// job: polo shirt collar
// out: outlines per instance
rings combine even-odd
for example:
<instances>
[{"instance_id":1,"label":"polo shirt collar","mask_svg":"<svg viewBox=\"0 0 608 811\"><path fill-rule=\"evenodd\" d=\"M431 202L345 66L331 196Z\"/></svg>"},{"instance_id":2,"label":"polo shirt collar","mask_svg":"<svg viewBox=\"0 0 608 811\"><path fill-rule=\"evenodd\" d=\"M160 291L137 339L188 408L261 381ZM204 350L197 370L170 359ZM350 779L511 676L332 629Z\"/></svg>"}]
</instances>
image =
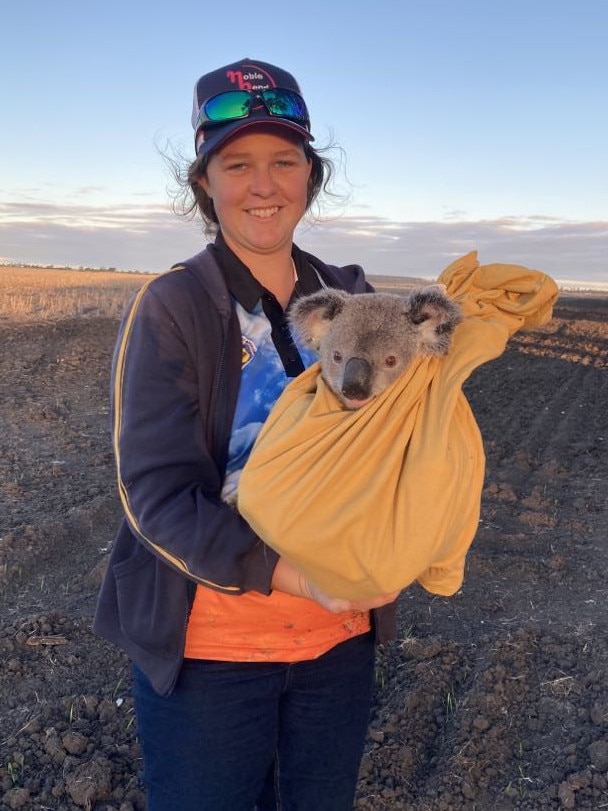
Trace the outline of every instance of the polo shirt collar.
<instances>
[{"instance_id":1,"label":"polo shirt collar","mask_svg":"<svg viewBox=\"0 0 608 811\"><path fill-rule=\"evenodd\" d=\"M259 301L268 291L255 278L249 269L236 255L227 244L221 232L218 231L215 241L210 247L215 254L224 273L225 281L230 292L236 299L248 312L252 312ZM292 248L292 254L298 278L294 292L296 296L307 295L321 289L322 285L316 271L308 261L301 250L294 244Z\"/></svg>"}]
</instances>

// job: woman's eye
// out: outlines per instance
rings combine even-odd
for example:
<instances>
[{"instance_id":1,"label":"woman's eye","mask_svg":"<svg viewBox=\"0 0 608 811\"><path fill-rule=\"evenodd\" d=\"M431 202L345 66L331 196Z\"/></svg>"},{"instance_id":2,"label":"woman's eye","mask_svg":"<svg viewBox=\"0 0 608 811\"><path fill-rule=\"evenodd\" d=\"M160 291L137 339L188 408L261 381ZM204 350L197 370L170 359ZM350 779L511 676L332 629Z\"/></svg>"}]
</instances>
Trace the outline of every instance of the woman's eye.
<instances>
[{"instance_id":1,"label":"woman's eye","mask_svg":"<svg viewBox=\"0 0 608 811\"><path fill-rule=\"evenodd\" d=\"M397 358L393 355L390 355L385 358L385 366L389 368L392 368L396 366L397 362Z\"/></svg>"},{"instance_id":2,"label":"woman's eye","mask_svg":"<svg viewBox=\"0 0 608 811\"><path fill-rule=\"evenodd\" d=\"M333 355L333 359L335 363L341 363L343 358L342 354L338 351L334 351Z\"/></svg>"}]
</instances>

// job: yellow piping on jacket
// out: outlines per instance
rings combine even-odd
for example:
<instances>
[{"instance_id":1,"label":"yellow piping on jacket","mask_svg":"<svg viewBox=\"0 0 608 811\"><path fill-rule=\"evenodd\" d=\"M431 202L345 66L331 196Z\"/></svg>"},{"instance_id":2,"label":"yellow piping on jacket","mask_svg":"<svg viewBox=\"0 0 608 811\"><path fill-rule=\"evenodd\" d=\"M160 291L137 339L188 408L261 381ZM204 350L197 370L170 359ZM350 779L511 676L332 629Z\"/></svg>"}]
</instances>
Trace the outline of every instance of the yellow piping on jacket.
<instances>
[{"instance_id":1,"label":"yellow piping on jacket","mask_svg":"<svg viewBox=\"0 0 608 811\"><path fill-rule=\"evenodd\" d=\"M116 461L118 488L123 509L131 525L135 530L140 538L147 544L162 558L169 562L172 566L200 584L226 592L239 592L240 588L236 586L223 586L200 577L190 571L183 559L170 553L167 549L152 541L143 531L131 506L127 488L121 477L121 467L120 438L122 426L122 394L126 351L135 316L144 295L148 288L156 279L155 277L144 284L136 295L127 318L117 355L113 396L114 400L113 447ZM178 266L168 272L183 270L185 266Z\"/></svg>"}]
</instances>

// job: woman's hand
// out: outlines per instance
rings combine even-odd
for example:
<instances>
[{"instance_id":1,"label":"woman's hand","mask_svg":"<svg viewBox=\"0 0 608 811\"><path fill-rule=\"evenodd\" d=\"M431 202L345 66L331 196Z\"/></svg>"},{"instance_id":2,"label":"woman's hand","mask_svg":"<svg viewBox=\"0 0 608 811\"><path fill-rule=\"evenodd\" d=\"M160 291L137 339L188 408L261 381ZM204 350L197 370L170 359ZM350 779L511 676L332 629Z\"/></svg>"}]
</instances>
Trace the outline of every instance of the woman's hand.
<instances>
[{"instance_id":1,"label":"woman's hand","mask_svg":"<svg viewBox=\"0 0 608 811\"><path fill-rule=\"evenodd\" d=\"M293 595L313 600L327 610L333 613L339 613L351 611L358 611L362 612L381 607L394 601L399 595L399 591L388 594L362 600L350 600L330 596L306 579L303 574L284 558L280 557L276 566L271 583L272 589Z\"/></svg>"}]
</instances>

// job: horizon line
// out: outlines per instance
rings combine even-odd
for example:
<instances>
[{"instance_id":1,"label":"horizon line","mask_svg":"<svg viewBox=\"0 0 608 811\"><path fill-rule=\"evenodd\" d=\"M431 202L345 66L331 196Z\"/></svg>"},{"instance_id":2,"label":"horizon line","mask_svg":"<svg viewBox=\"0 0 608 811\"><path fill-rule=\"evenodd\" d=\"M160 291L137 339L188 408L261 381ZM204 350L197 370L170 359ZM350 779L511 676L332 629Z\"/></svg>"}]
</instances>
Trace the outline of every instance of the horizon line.
<instances>
[{"instance_id":1,"label":"horizon line","mask_svg":"<svg viewBox=\"0 0 608 811\"><path fill-rule=\"evenodd\" d=\"M5 260L0 260L0 268L9 267L56 270L72 270L76 272L105 272L130 273L148 275L159 275L167 271L139 270L129 270L111 266L93 266L46 263L48 264ZM604 282L570 279L561 279L557 277L552 277L560 290L568 292L608 292L608 281ZM416 277L391 274L382 274L366 273L366 277L370 279L383 279L385 284L400 284L419 285L421 282L431 284L435 282L435 278L423 276Z\"/></svg>"}]
</instances>

